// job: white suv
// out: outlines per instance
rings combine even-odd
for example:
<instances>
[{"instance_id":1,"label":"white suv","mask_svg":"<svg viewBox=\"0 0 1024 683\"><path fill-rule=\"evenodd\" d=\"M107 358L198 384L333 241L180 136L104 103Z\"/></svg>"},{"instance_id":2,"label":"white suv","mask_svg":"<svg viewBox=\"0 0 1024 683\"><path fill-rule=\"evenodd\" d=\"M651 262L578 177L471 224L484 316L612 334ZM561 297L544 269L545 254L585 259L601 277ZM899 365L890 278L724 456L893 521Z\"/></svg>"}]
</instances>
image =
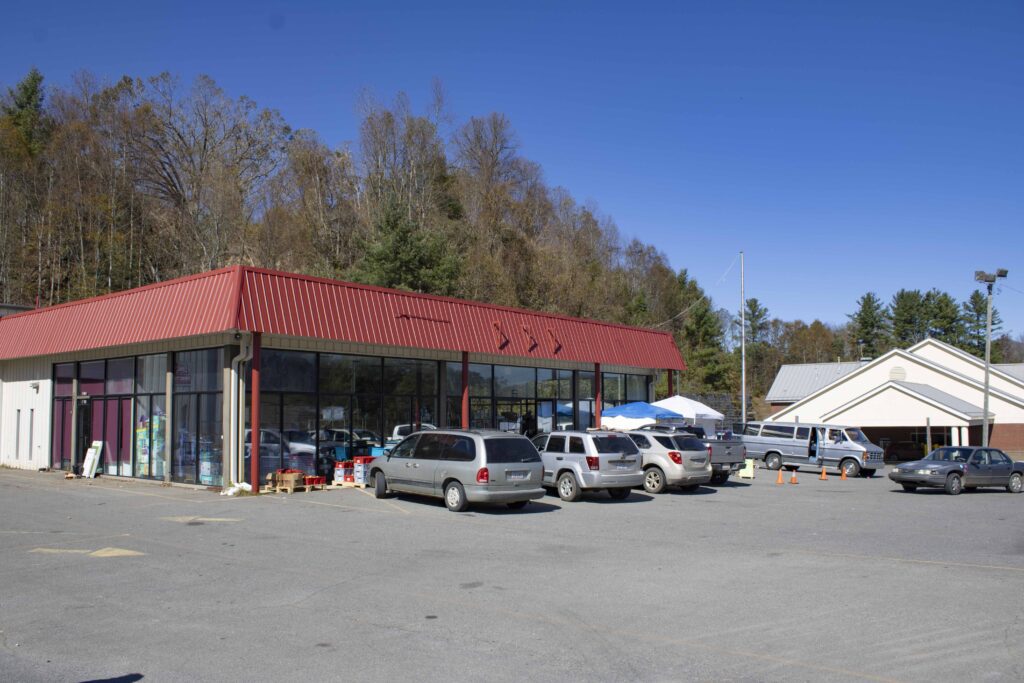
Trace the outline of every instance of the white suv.
<instances>
[{"instance_id":1,"label":"white suv","mask_svg":"<svg viewBox=\"0 0 1024 683\"><path fill-rule=\"evenodd\" d=\"M642 485L641 455L634 443L626 436L619 433L603 431L558 431L537 436L532 440L540 452L544 467L543 486L555 488L563 501L578 501L583 489L606 489L611 497L618 499L628 498L631 488Z\"/></svg>"}]
</instances>

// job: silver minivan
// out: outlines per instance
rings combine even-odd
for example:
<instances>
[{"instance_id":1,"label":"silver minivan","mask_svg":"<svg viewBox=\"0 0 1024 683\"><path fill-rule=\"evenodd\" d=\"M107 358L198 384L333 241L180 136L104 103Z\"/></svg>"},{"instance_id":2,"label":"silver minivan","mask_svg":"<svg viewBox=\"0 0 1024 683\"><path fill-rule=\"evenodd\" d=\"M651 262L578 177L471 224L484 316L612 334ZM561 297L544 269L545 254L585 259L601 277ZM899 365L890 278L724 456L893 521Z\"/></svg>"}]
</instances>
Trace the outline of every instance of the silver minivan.
<instances>
[{"instance_id":1,"label":"silver minivan","mask_svg":"<svg viewBox=\"0 0 1024 683\"><path fill-rule=\"evenodd\" d=\"M632 488L643 484L642 457L636 445L625 434L605 431L556 431L546 435L540 435L534 438L534 444L540 452L544 467L543 486L555 488L561 499L570 502L579 499L583 490L604 489L615 499L624 499L628 497Z\"/></svg>"},{"instance_id":2,"label":"silver minivan","mask_svg":"<svg viewBox=\"0 0 1024 683\"><path fill-rule=\"evenodd\" d=\"M460 512L466 510L470 503L503 503L514 509L523 508L529 501L543 497L545 493L541 482L543 467L540 456L530 440L523 436L501 432L450 430L432 430L409 435L387 454L373 459L370 472L376 498L384 498L390 490L443 498L449 510Z\"/></svg>"},{"instance_id":3,"label":"silver minivan","mask_svg":"<svg viewBox=\"0 0 1024 683\"><path fill-rule=\"evenodd\" d=\"M849 478L862 474L870 478L878 469L884 469L883 450L869 440L859 428L844 425L770 422L752 422L744 426L741 438L750 458L763 461L768 469L777 470L784 466L793 470L803 466L821 469L835 469L844 472Z\"/></svg>"}]
</instances>

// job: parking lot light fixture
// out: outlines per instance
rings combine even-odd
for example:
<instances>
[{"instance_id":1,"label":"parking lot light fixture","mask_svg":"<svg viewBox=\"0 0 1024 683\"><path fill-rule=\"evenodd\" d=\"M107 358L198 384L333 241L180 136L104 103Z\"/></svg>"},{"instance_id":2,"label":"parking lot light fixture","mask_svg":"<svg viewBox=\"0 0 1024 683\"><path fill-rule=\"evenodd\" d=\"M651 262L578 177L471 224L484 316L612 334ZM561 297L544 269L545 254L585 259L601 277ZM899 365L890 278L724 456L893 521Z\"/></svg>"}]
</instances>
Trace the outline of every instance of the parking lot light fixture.
<instances>
[{"instance_id":1,"label":"parking lot light fixture","mask_svg":"<svg viewBox=\"0 0 1024 683\"><path fill-rule=\"evenodd\" d=\"M992 307L993 286L998 279L1008 277L1008 269L1001 268L992 273L981 271L975 271L975 280L986 285L987 291L986 333L985 348L985 365L983 411L982 438L982 446L987 448L989 444L989 404L990 382L990 369L991 361L990 357L991 341Z\"/></svg>"}]
</instances>

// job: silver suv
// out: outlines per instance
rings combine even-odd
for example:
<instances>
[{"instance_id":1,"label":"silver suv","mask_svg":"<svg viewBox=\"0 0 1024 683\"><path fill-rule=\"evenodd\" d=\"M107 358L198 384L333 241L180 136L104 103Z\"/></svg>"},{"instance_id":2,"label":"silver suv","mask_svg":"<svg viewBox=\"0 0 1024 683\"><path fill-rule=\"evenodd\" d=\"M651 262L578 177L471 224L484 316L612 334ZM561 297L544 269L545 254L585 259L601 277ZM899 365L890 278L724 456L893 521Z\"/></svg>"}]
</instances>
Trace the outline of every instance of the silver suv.
<instances>
[{"instance_id":1,"label":"silver suv","mask_svg":"<svg viewBox=\"0 0 1024 683\"><path fill-rule=\"evenodd\" d=\"M541 479L543 467L536 449L526 437L507 433L457 430L430 430L409 435L386 455L373 459L370 474L376 498L384 498L389 490L441 497L450 511L465 511L470 503L504 503L514 509L522 508L530 501L544 496Z\"/></svg>"},{"instance_id":2,"label":"silver suv","mask_svg":"<svg viewBox=\"0 0 1024 683\"><path fill-rule=\"evenodd\" d=\"M606 489L611 497L622 500L629 496L631 488L642 484L643 477L640 452L632 441L623 434L604 431L557 431L547 435L539 435L532 440L540 453L544 466L543 486L555 488L561 499L567 501L576 501L584 489Z\"/></svg>"},{"instance_id":3,"label":"silver suv","mask_svg":"<svg viewBox=\"0 0 1024 683\"><path fill-rule=\"evenodd\" d=\"M645 491L656 494L661 493L669 486L680 486L685 490L692 490L710 481L713 473L707 445L693 435L681 432L671 434L646 431L629 431L628 436L637 446L642 454L644 477L643 482Z\"/></svg>"}]
</instances>

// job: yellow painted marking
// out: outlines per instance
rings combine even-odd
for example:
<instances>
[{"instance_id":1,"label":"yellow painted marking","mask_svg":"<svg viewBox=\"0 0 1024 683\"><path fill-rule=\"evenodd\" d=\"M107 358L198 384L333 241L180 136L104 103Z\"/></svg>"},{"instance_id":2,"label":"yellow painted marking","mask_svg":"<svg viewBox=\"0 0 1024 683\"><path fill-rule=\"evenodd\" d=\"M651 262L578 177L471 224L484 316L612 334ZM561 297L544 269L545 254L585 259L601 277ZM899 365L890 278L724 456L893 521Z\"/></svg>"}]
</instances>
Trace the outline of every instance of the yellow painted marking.
<instances>
[{"instance_id":1,"label":"yellow painted marking","mask_svg":"<svg viewBox=\"0 0 1024 683\"><path fill-rule=\"evenodd\" d=\"M143 556L146 554L141 552L127 549L108 547L89 553L90 557L104 558L119 557L128 557Z\"/></svg>"},{"instance_id":2,"label":"yellow painted marking","mask_svg":"<svg viewBox=\"0 0 1024 683\"><path fill-rule=\"evenodd\" d=\"M203 522L239 522L243 520L236 518L222 518L210 517L188 516L172 516L170 517L162 517L161 519L165 521L169 521L181 523L186 523L194 521Z\"/></svg>"},{"instance_id":3,"label":"yellow painted marking","mask_svg":"<svg viewBox=\"0 0 1024 683\"><path fill-rule=\"evenodd\" d=\"M27 551L32 553L53 554L87 554L92 552L86 549L75 549L53 548L44 548L40 547Z\"/></svg>"}]
</instances>

